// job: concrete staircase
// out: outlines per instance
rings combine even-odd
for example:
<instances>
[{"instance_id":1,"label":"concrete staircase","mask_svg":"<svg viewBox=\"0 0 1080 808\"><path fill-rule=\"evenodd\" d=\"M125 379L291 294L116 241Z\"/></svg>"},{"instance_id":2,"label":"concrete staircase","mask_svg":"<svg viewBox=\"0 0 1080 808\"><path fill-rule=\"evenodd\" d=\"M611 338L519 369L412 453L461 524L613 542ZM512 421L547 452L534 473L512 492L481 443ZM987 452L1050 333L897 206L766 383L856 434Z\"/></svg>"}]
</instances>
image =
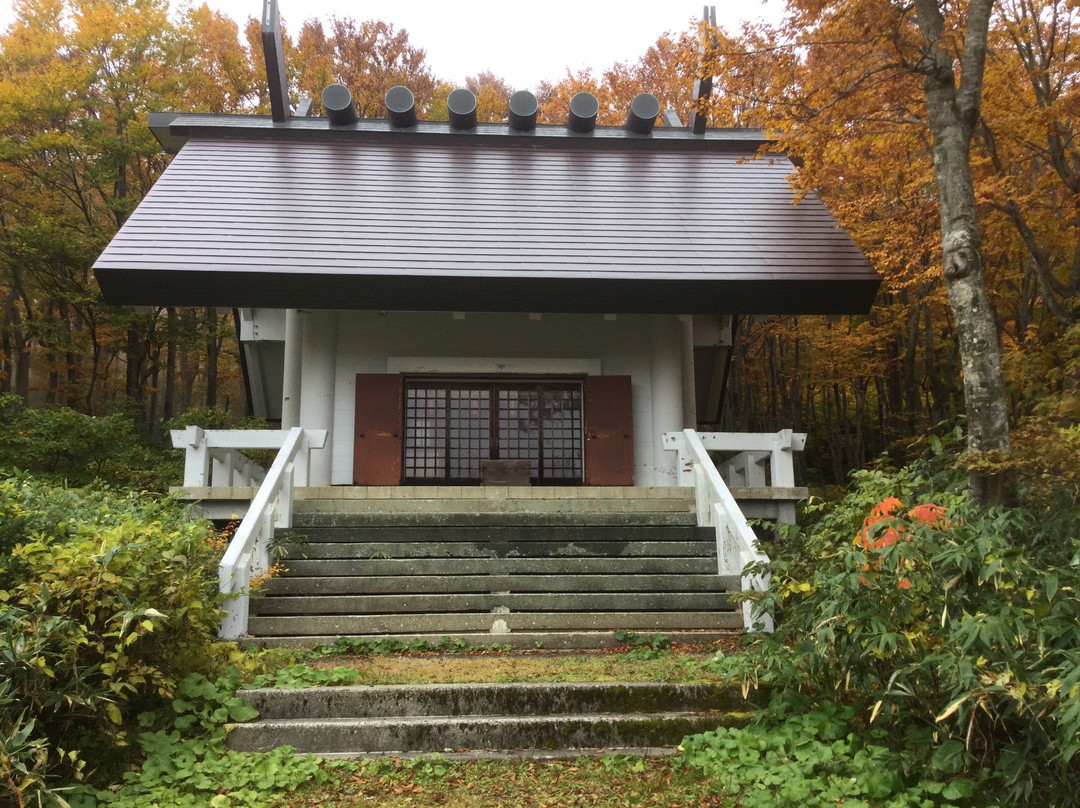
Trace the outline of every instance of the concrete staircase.
<instances>
[{"instance_id":1,"label":"concrete staircase","mask_svg":"<svg viewBox=\"0 0 1080 808\"><path fill-rule=\"evenodd\" d=\"M287 547L286 574L272 581L252 603L249 633L271 645L332 643L340 635L438 639L447 636L478 644L500 643L521 647L593 647L612 643L613 631L663 632L673 639L707 639L719 632L741 627L741 617L727 597L740 586L738 578L717 576L713 533L695 527L689 491L676 488L449 487L313 489L297 499L293 531L279 535Z\"/></svg>"},{"instance_id":2,"label":"concrete staircase","mask_svg":"<svg viewBox=\"0 0 1080 808\"><path fill-rule=\"evenodd\" d=\"M537 754L546 751L566 756L599 750L642 753L671 751L686 735L746 722L748 706L736 689L706 684L639 683L588 683L492 684L348 687L295 690L247 690L238 694L260 712L260 720L235 726L227 738L228 747L241 751L260 751L287 744L299 752L338 756L422 753Z\"/></svg>"}]
</instances>

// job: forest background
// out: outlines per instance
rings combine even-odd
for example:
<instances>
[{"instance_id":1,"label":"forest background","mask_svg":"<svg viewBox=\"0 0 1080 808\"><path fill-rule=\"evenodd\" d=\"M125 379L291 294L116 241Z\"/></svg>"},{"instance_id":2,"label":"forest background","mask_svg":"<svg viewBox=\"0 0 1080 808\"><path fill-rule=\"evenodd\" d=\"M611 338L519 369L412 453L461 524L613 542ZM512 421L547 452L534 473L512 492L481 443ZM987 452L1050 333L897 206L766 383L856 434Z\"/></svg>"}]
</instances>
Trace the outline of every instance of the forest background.
<instances>
[{"instance_id":1,"label":"forest background","mask_svg":"<svg viewBox=\"0 0 1080 808\"><path fill-rule=\"evenodd\" d=\"M800 193L818 193L886 280L871 313L854 317L748 317L737 320L725 398L717 413L699 413L699 421L727 430L770 431L789 427L811 434L802 470L812 484L835 484L885 450L899 454L912 437L963 417L963 390L953 322L941 274L940 225L922 78L904 65L918 32L887 0L791 0L782 25L750 24L737 33L708 28L663 34L636 63L567 75L536 87L542 122L563 122L573 93L589 90L600 98L599 124L622 125L631 97L649 91L688 120L695 77L714 77L706 112L711 126L757 126L769 130L800 169L792 179ZM30 406L56 405L95 415L122 412L154 435L162 422L194 407L223 408L242 418L245 404L232 311L211 308L133 310L104 305L90 269L97 256L169 162L146 126L148 111L268 112L258 20L242 26L204 6L174 10L165 0L22 0L0 46L0 393L14 393ZM972 159L987 284L999 329L1018 462L1076 438L1080 365L1080 152L1075 139L1080 92L1077 0L1003 0L991 18L982 116L975 130ZM387 23L343 17L286 30L285 50L292 97L318 97L335 80L350 87L361 117L382 117L385 89L401 83L413 89L422 118L444 118L450 86L428 69L423 48ZM493 73L482 73L465 80L478 97L480 121L503 121L512 87Z\"/></svg>"}]
</instances>

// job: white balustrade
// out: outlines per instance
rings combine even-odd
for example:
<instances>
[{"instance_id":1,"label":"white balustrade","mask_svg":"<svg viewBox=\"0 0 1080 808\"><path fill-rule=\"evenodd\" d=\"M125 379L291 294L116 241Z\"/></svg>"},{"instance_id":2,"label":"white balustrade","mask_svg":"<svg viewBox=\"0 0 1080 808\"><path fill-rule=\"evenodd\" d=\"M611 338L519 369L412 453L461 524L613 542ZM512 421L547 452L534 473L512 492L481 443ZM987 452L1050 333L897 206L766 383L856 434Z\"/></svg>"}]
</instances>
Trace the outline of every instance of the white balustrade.
<instances>
[{"instance_id":1,"label":"white balustrade","mask_svg":"<svg viewBox=\"0 0 1080 808\"><path fill-rule=\"evenodd\" d=\"M258 483L259 487L245 515L233 536L219 565L219 587L225 597L223 608L226 614L218 634L222 639L236 639L247 634L250 583L252 579L270 569L270 549L275 529L292 527L293 487L308 483L309 451L325 446L326 431L294 427L288 430L202 430L198 426L172 432L174 447L186 449L184 487L252 485ZM269 469L264 472L241 453L241 449L255 450L278 449L277 454Z\"/></svg>"},{"instance_id":2,"label":"white balustrade","mask_svg":"<svg viewBox=\"0 0 1080 808\"><path fill-rule=\"evenodd\" d=\"M769 583L769 574L756 571L746 574L748 564L766 565L769 561L728 486L765 487L768 480L772 487L794 488L793 452L805 447L805 434L784 430L777 433L698 433L690 428L681 432L669 432L662 436L665 449L677 452L677 466L681 485L694 487L697 525L715 528L718 575L740 575L742 590L766 591ZM746 630L772 631L774 626L772 616L748 602L743 603L743 620ZM740 453L721 464L724 476L711 459L710 451Z\"/></svg>"}]
</instances>

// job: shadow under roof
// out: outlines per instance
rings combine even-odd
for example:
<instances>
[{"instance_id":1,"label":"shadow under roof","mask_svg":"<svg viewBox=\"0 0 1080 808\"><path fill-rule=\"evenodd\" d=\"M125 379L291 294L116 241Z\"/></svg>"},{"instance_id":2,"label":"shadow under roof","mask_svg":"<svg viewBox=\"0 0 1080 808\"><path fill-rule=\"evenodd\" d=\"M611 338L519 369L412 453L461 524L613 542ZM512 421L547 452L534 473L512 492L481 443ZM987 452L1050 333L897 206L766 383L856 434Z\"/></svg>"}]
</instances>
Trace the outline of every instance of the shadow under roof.
<instances>
[{"instance_id":1,"label":"shadow under roof","mask_svg":"<svg viewBox=\"0 0 1080 808\"><path fill-rule=\"evenodd\" d=\"M796 201L787 181L793 165L781 155L757 157L761 134L745 130L712 130L704 137L662 128L645 137L610 128L578 137L557 126L520 134L496 124L462 133L431 122L395 132L386 121L364 121L349 127L332 127L323 119L295 119L279 125L257 116L158 115L150 123L162 144L180 152L93 266L106 300L114 304L409 310L650 313L856 313L868 311L881 279L816 196Z\"/></svg>"}]
</instances>

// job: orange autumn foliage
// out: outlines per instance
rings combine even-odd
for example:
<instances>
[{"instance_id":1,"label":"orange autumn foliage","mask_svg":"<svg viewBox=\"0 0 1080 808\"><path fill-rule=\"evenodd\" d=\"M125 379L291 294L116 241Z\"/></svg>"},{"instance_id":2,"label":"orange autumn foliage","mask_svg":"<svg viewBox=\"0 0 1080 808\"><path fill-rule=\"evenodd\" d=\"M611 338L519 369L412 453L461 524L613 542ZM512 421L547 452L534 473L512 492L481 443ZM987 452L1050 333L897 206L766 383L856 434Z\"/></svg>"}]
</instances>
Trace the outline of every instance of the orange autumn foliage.
<instances>
[{"instance_id":1,"label":"orange autumn foliage","mask_svg":"<svg viewBox=\"0 0 1080 808\"><path fill-rule=\"evenodd\" d=\"M945 508L932 502L920 504L902 514L905 505L897 497L889 497L874 506L855 539L854 543L868 550L878 551L894 545L897 541L910 539L905 533L904 520L935 527L947 526ZM880 560L863 565L862 572L877 571L880 567ZM905 590L912 587L911 580L903 576L897 583L897 588ZM892 523L882 531L874 529L883 521ZM867 578L860 575L860 583L869 586L872 582ZM901 554L904 566L910 566L914 563Z\"/></svg>"}]
</instances>

